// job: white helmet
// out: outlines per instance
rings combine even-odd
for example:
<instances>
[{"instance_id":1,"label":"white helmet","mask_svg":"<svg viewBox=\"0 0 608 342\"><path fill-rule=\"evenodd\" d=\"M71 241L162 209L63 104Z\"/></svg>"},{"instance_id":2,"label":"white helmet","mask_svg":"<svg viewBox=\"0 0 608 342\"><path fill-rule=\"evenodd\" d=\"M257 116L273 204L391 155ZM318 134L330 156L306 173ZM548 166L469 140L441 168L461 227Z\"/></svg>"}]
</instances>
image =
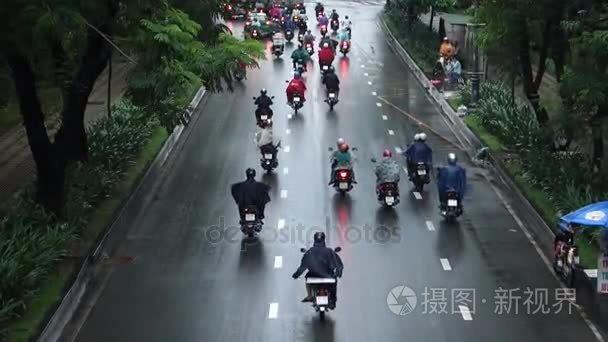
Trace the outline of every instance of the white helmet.
<instances>
[{"instance_id":1,"label":"white helmet","mask_svg":"<svg viewBox=\"0 0 608 342\"><path fill-rule=\"evenodd\" d=\"M426 142L427 137L428 136L424 133L419 133L419 137L420 141L424 142L425 140Z\"/></svg>"},{"instance_id":2,"label":"white helmet","mask_svg":"<svg viewBox=\"0 0 608 342\"><path fill-rule=\"evenodd\" d=\"M420 133L416 133L414 136L414 141L419 141L420 139Z\"/></svg>"},{"instance_id":3,"label":"white helmet","mask_svg":"<svg viewBox=\"0 0 608 342\"><path fill-rule=\"evenodd\" d=\"M339 138L337 141L337 145L338 147L345 143L345 140L343 138Z\"/></svg>"}]
</instances>

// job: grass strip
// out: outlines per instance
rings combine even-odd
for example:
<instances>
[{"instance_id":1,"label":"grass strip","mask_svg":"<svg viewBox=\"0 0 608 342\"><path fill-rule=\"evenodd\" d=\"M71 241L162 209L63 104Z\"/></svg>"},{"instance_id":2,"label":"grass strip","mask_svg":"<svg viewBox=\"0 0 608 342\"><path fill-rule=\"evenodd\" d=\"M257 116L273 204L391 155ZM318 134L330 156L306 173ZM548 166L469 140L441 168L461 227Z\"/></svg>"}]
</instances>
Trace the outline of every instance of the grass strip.
<instances>
[{"instance_id":1,"label":"grass strip","mask_svg":"<svg viewBox=\"0 0 608 342\"><path fill-rule=\"evenodd\" d=\"M105 229L114 221L115 215L136 186L162 147L167 138L168 134L164 128L159 126L155 130L135 161L128 169L123 179L117 184L110 197L102 201L92 213L88 223L80 236L86 246L91 246ZM65 294L69 290L70 282L73 278L74 269L58 266L56 270L52 272L41 287L37 296L27 304L27 309L24 315L12 323L9 327L8 341L15 342L27 342L40 331L47 317L47 313L60 302Z\"/></svg>"}]
</instances>

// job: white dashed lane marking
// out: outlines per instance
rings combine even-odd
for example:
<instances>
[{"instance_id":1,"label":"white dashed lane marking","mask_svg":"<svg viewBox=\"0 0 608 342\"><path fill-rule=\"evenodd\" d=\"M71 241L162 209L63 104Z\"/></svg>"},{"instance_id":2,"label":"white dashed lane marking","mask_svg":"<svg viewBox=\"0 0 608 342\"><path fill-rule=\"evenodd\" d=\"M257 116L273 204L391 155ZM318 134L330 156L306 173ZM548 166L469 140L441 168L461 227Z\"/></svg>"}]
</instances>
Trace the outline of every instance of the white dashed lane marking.
<instances>
[{"instance_id":1,"label":"white dashed lane marking","mask_svg":"<svg viewBox=\"0 0 608 342\"><path fill-rule=\"evenodd\" d=\"M379 102L376 103L377 107L382 107L382 104Z\"/></svg>"},{"instance_id":2,"label":"white dashed lane marking","mask_svg":"<svg viewBox=\"0 0 608 342\"><path fill-rule=\"evenodd\" d=\"M290 146L285 146L284 148L284 152L287 153L291 152L290 151Z\"/></svg>"},{"instance_id":3,"label":"white dashed lane marking","mask_svg":"<svg viewBox=\"0 0 608 342\"><path fill-rule=\"evenodd\" d=\"M396 146L395 148L394 146L394 149L397 154L401 154L402 153L402 149L400 147Z\"/></svg>"},{"instance_id":4,"label":"white dashed lane marking","mask_svg":"<svg viewBox=\"0 0 608 342\"><path fill-rule=\"evenodd\" d=\"M377 92L373 91L375 92L372 92L373 97L374 96L377 96Z\"/></svg>"},{"instance_id":5,"label":"white dashed lane marking","mask_svg":"<svg viewBox=\"0 0 608 342\"><path fill-rule=\"evenodd\" d=\"M289 169L286 167L284 168L283 169L283 174L287 175L289 173Z\"/></svg>"},{"instance_id":6,"label":"white dashed lane marking","mask_svg":"<svg viewBox=\"0 0 608 342\"><path fill-rule=\"evenodd\" d=\"M275 269L279 269L282 268L283 261L282 256L275 256L274 263L274 267Z\"/></svg>"},{"instance_id":7,"label":"white dashed lane marking","mask_svg":"<svg viewBox=\"0 0 608 342\"><path fill-rule=\"evenodd\" d=\"M473 320L471 313L468 307L463 305L459 305L459 309L462 316L464 320L468 321Z\"/></svg>"},{"instance_id":8,"label":"white dashed lane marking","mask_svg":"<svg viewBox=\"0 0 608 342\"><path fill-rule=\"evenodd\" d=\"M451 271L452 269L448 259L446 258L441 258L440 260L442 267L444 271Z\"/></svg>"},{"instance_id":9,"label":"white dashed lane marking","mask_svg":"<svg viewBox=\"0 0 608 342\"><path fill-rule=\"evenodd\" d=\"M422 200L422 195L418 192L413 192L414 196L417 200Z\"/></svg>"},{"instance_id":10,"label":"white dashed lane marking","mask_svg":"<svg viewBox=\"0 0 608 342\"><path fill-rule=\"evenodd\" d=\"M279 230L284 228L285 226L285 219L279 219L277 226L277 227Z\"/></svg>"},{"instance_id":11,"label":"white dashed lane marking","mask_svg":"<svg viewBox=\"0 0 608 342\"><path fill-rule=\"evenodd\" d=\"M271 319L277 319L278 315L279 304L275 302L269 304L269 311L268 318Z\"/></svg>"},{"instance_id":12,"label":"white dashed lane marking","mask_svg":"<svg viewBox=\"0 0 608 342\"><path fill-rule=\"evenodd\" d=\"M386 121L387 119L388 121L388 117L386 115L382 115L382 119Z\"/></svg>"},{"instance_id":13,"label":"white dashed lane marking","mask_svg":"<svg viewBox=\"0 0 608 342\"><path fill-rule=\"evenodd\" d=\"M393 135L395 134L394 131L389 129L388 132L388 134L392 136Z\"/></svg>"},{"instance_id":14,"label":"white dashed lane marking","mask_svg":"<svg viewBox=\"0 0 608 342\"><path fill-rule=\"evenodd\" d=\"M435 228L432 222L430 221L426 221L426 225L428 230L431 231L435 231Z\"/></svg>"},{"instance_id":15,"label":"white dashed lane marking","mask_svg":"<svg viewBox=\"0 0 608 342\"><path fill-rule=\"evenodd\" d=\"M283 198L287 198L288 191L286 190L281 190L280 197Z\"/></svg>"}]
</instances>

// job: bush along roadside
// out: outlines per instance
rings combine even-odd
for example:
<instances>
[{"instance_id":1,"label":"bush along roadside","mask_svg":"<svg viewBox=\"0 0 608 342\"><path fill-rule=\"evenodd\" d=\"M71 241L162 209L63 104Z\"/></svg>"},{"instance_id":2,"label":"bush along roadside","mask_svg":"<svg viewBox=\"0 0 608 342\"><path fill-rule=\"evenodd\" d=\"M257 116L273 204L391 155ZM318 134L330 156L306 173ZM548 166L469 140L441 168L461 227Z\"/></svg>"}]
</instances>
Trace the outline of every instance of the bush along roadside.
<instances>
[{"instance_id":1,"label":"bush along roadside","mask_svg":"<svg viewBox=\"0 0 608 342\"><path fill-rule=\"evenodd\" d=\"M393 32L401 45L410 55L415 61L418 66L424 71L427 76L431 75L434 66L438 58L438 51L440 40L439 35L431 31L428 26L419 20L416 20L412 27L411 31L409 31L407 22L404 18L402 13L397 9L389 9L384 14L385 21L390 30Z\"/></svg>"},{"instance_id":2,"label":"bush along roadside","mask_svg":"<svg viewBox=\"0 0 608 342\"><path fill-rule=\"evenodd\" d=\"M149 118L138 108L130 104L129 100L124 100L114 107L112 118L105 117L98 120L87 132L89 145L89 160L85 163L75 163L69 168L66 179L66 196L65 217L58 219L44 212L33 200L31 189L24 189L10 206L2 208L0 214L0 304L0 339L7 336L10 326L29 310L28 304L37 299L40 289L46 285L45 281L56 268L59 260L66 255L71 243L77 240L88 224L96 206L109 197L114 189L137 158L144 147L161 128L158 122ZM167 135L163 130L162 135L163 142ZM157 143L156 153L162 144ZM24 340L31 336L22 336ZM29 330L28 334L37 333Z\"/></svg>"},{"instance_id":3,"label":"bush along roadside","mask_svg":"<svg viewBox=\"0 0 608 342\"><path fill-rule=\"evenodd\" d=\"M552 229L556 230L559 216L586 205L606 198L608 194L600 192L593 185L593 174L585 154L580 151L559 152L553 151L544 131L537 123L534 113L520 98L512 98L510 88L502 82L482 82L481 90L482 96L476 107L471 109L465 120L470 128L479 136L494 136L500 144L500 150L484 141L495 152L506 152L508 156L504 158L508 171L526 196ZM580 248L582 265L587 268L596 268L597 264L598 242L599 230L586 230L578 238L577 244ZM470 84L459 89L460 101L466 105L470 102Z\"/></svg>"}]
</instances>

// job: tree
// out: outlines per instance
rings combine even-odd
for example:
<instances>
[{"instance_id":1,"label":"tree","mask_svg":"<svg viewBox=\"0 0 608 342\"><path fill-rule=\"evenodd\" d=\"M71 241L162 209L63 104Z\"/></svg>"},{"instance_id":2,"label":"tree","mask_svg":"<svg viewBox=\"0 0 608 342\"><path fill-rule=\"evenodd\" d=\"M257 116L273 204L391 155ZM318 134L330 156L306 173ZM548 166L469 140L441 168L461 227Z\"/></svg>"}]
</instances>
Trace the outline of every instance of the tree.
<instances>
[{"instance_id":1,"label":"tree","mask_svg":"<svg viewBox=\"0 0 608 342\"><path fill-rule=\"evenodd\" d=\"M429 27L432 32L433 30L433 25L434 17L437 11L445 11L447 12L454 9L457 5L457 1L455 0L433 0L429 2L430 8L430 18ZM442 38L446 35L441 36L440 39L444 39Z\"/></svg>"},{"instance_id":2,"label":"tree","mask_svg":"<svg viewBox=\"0 0 608 342\"><path fill-rule=\"evenodd\" d=\"M592 139L592 164L596 170L603 170L604 142L603 130L605 121L608 116L608 4L602 1L586 0L571 3L567 18L562 23L571 45L570 59L562 80L560 89L570 121L569 122L571 129L582 128L584 133L590 132Z\"/></svg>"},{"instance_id":3,"label":"tree","mask_svg":"<svg viewBox=\"0 0 608 342\"><path fill-rule=\"evenodd\" d=\"M404 12L408 22L408 30L411 32L413 28L413 24L417 21L420 14L424 13L429 10L430 6L438 0L395 0L396 6L403 14Z\"/></svg>"},{"instance_id":4,"label":"tree","mask_svg":"<svg viewBox=\"0 0 608 342\"><path fill-rule=\"evenodd\" d=\"M61 214L64 193L65 171L69 162L87 161L87 144L83 118L89 95L97 78L104 69L111 49L117 47L112 41L115 32L131 43L128 52L138 62L133 75L132 93L142 104L146 99L153 102L154 113L160 113L163 108L173 109L169 112L176 115L184 108L183 103L162 103L173 93L180 90L188 80L199 78L214 90L222 79L229 81L224 71L220 72L221 66L227 67L235 61L221 58L234 58L232 54L219 54L217 59L193 58L192 52L183 49L193 48L207 56L215 51L216 47L196 42L200 29L184 12L176 11L167 2L160 0L122 2L118 0L109 0L84 2L73 0L4 0L0 10L0 55L4 56L11 72L28 140L37 169L37 200L54 213ZM52 141L44 124L45 114L42 110L36 86L40 79L52 79L61 90L63 102L60 127ZM236 47L244 53L244 62L253 63L252 56L261 56L260 45L245 44L225 38L219 38L225 48ZM160 59L163 65L156 65L148 81L155 78L160 84L152 88L136 82L138 71ZM153 25L159 25L171 33L155 37L157 44L148 45ZM213 22L213 13L209 13L209 22ZM177 20L168 24L164 19ZM165 126L172 121L163 119Z\"/></svg>"},{"instance_id":5,"label":"tree","mask_svg":"<svg viewBox=\"0 0 608 342\"><path fill-rule=\"evenodd\" d=\"M476 20L487 24L482 30L487 44L505 44L504 53L509 55L509 60L516 61L519 65L521 79L526 96L534 108L538 122L544 126L548 121L548 116L544 108L540 104L538 91L545 73L548 58L552 57L557 60L556 65L561 65L559 51L550 50L556 35L560 33L559 26L564 14L566 2L561 0L505 0L503 1L486 1L482 2L477 13ZM536 75L534 75L531 59L531 51L534 46L539 56Z\"/></svg>"}]
</instances>

